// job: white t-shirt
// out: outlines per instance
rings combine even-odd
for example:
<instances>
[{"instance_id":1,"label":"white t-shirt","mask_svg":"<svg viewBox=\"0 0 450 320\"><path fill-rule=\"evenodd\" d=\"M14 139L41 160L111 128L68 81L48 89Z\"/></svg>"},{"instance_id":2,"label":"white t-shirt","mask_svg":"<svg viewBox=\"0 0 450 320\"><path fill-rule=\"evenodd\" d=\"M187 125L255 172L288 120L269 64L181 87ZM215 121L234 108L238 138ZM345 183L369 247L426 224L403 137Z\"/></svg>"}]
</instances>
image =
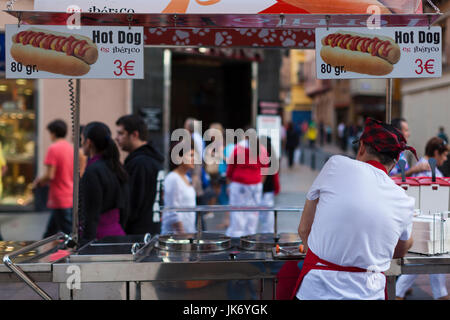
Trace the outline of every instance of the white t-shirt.
<instances>
[{"instance_id":1,"label":"white t-shirt","mask_svg":"<svg viewBox=\"0 0 450 320\"><path fill-rule=\"evenodd\" d=\"M171 171L166 177L164 183L164 206L169 207L192 207L196 206L196 195L193 186L187 184L178 173ZM196 218L195 212L164 212L162 217L161 234L173 233L175 231L172 226L175 222L182 222L184 229L186 233L192 233L196 232L195 220Z\"/></svg>"},{"instance_id":2,"label":"white t-shirt","mask_svg":"<svg viewBox=\"0 0 450 320\"><path fill-rule=\"evenodd\" d=\"M408 240L411 234L415 198L408 197L403 189L395 184L384 171L369 164L342 156L333 156L327 162L314 182L307 195L308 200L319 199L312 228L308 240L308 246L319 258L341 266L351 266L381 272L388 270L398 240ZM381 274L368 273L355 273L324 270L312 270L305 276L296 297L303 300L342 299L384 299L385 277ZM378 280L379 285L375 286L367 281Z\"/></svg>"}]
</instances>

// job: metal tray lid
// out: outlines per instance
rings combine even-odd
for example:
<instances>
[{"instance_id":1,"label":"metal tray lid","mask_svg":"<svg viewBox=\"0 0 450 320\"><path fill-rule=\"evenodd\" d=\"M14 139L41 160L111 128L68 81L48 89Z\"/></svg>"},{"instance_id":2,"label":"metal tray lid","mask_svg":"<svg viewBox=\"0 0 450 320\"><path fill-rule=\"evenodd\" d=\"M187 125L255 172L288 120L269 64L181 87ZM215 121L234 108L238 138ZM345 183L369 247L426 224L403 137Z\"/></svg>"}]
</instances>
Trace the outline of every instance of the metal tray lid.
<instances>
[{"instance_id":1,"label":"metal tray lid","mask_svg":"<svg viewBox=\"0 0 450 320\"><path fill-rule=\"evenodd\" d=\"M231 238L224 235L225 234L217 233L204 232L199 234L194 233L186 234L171 234L159 236L157 247L162 250L173 251L196 252L212 252L226 250L231 247Z\"/></svg>"}]
</instances>

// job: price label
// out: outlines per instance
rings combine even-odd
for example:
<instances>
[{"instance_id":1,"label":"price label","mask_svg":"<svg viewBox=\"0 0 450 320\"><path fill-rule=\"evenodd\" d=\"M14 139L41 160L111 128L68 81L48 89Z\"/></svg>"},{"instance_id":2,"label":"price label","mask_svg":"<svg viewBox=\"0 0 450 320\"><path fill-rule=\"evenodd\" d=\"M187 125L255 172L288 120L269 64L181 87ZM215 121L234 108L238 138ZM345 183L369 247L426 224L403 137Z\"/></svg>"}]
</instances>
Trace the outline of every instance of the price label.
<instances>
[{"instance_id":1,"label":"price label","mask_svg":"<svg viewBox=\"0 0 450 320\"><path fill-rule=\"evenodd\" d=\"M6 78L88 78L111 79L143 79L143 65L144 40L142 27L100 27L84 26L79 29L70 29L65 26L43 26L21 25L19 29L18 25L6 25Z\"/></svg>"},{"instance_id":2,"label":"price label","mask_svg":"<svg viewBox=\"0 0 450 320\"><path fill-rule=\"evenodd\" d=\"M419 76L425 72L428 74L435 74L434 69L435 59L428 59L428 60L424 62L421 58L417 59L416 60L417 67L415 71Z\"/></svg>"},{"instance_id":3,"label":"price label","mask_svg":"<svg viewBox=\"0 0 450 320\"><path fill-rule=\"evenodd\" d=\"M379 29L355 28L338 29L334 28L326 29L320 28L316 30L316 70L317 78L322 79L382 78L407 78L442 77L442 34L441 27L408 27L406 28L383 28Z\"/></svg>"},{"instance_id":4,"label":"price label","mask_svg":"<svg viewBox=\"0 0 450 320\"><path fill-rule=\"evenodd\" d=\"M116 76L120 76L124 73L129 76L134 76L135 74L134 72L133 74L135 61L133 60L126 61L124 64L121 60L118 59L114 61L115 66L116 64L116 69L114 72L114 73Z\"/></svg>"}]
</instances>

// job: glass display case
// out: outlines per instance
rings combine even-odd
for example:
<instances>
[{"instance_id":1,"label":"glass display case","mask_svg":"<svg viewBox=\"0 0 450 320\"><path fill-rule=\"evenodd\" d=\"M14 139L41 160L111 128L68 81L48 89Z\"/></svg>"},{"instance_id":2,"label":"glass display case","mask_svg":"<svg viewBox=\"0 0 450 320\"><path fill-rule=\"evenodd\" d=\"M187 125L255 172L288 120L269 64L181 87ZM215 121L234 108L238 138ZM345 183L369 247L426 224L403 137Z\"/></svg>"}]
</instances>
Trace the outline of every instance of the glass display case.
<instances>
[{"instance_id":1,"label":"glass display case","mask_svg":"<svg viewBox=\"0 0 450 320\"><path fill-rule=\"evenodd\" d=\"M35 177L35 163L36 149L35 147L36 135L35 90L35 80L28 80L20 79L14 80L0 79L0 172L2 173L0 185L0 211L12 206L25 208L32 206L33 198L32 183Z\"/></svg>"}]
</instances>

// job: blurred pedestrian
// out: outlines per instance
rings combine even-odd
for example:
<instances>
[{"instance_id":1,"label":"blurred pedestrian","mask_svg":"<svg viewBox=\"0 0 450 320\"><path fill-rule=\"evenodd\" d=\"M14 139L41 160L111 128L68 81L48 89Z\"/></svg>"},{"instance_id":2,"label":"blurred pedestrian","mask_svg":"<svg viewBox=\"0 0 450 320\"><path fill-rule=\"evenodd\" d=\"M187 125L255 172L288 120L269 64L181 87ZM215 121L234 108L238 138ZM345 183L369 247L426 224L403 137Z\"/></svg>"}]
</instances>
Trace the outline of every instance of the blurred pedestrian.
<instances>
[{"instance_id":1,"label":"blurred pedestrian","mask_svg":"<svg viewBox=\"0 0 450 320\"><path fill-rule=\"evenodd\" d=\"M437 136L438 137L445 141L445 143L449 144L448 143L449 141L448 142L448 137L446 133L445 134L445 130L443 126L439 127L439 132Z\"/></svg>"},{"instance_id":2,"label":"blurred pedestrian","mask_svg":"<svg viewBox=\"0 0 450 320\"><path fill-rule=\"evenodd\" d=\"M45 166L45 171L44 175L34 181L33 188L40 187L49 184L49 190L47 206L51 211L50 219L45 232L44 239L61 231L67 234L72 233L72 218L73 196L73 170L74 146L65 139L67 132L67 126L64 121L59 119L53 121L48 124L47 129L49 131L51 143L47 151L44 162Z\"/></svg>"},{"instance_id":3,"label":"blurred pedestrian","mask_svg":"<svg viewBox=\"0 0 450 320\"><path fill-rule=\"evenodd\" d=\"M297 147L298 147L300 138L292 123L293 122L289 122L287 127L286 140L286 151L288 158L288 168L292 168L294 164L294 154Z\"/></svg>"},{"instance_id":4,"label":"blurred pedestrian","mask_svg":"<svg viewBox=\"0 0 450 320\"><path fill-rule=\"evenodd\" d=\"M194 169L195 146L193 141L190 142L182 140L181 142L175 143L171 146L171 151L169 155L170 173L165 177L164 186L164 207L196 207L196 193L191 181L186 173ZM182 233L192 233L196 232L196 216L195 212L164 212L162 218L161 234Z\"/></svg>"},{"instance_id":5,"label":"blurred pedestrian","mask_svg":"<svg viewBox=\"0 0 450 320\"><path fill-rule=\"evenodd\" d=\"M205 172L210 176L210 187L205 190L205 194L208 194L208 205L223 204L220 202L226 201L223 196L226 196L226 181L225 177L226 173L225 145L224 132L223 126L219 123L212 123L205 134L205 140L212 142L206 147L204 154Z\"/></svg>"},{"instance_id":6,"label":"blurred pedestrian","mask_svg":"<svg viewBox=\"0 0 450 320\"><path fill-rule=\"evenodd\" d=\"M423 162L419 163L412 167L409 164L408 160L406 156L406 150L400 153L399 160L405 160L405 176L408 177L417 174L417 173L429 170L429 166L427 162ZM407 143L410 136L410 132L408 124L405 118L396 118L391 120L391 124L398 130L402 133L405 139ZM401 176L401 172L400 167L397 160L397 163L391 171L389 175L393 177L397 177Z\"/></svg>"},{"instance_id":7,"label":"blurred pedestrian","mask_svg":"<svg viewBox=\"0 0 450 320\"><path fill-rule=\"evenodd\" d=\"M192 140L193 140L195 153L194 158L194 169L189 172L190 177L195 190L197 199L196 200L198 205L206 204L203 200L204 191L203 188L203 155L205 144L202 138L201 123L197 120L193 118L187 118L185 121L184 127L189 133Z\"/></svg>"},{"instance_id":8,"label":"blurred pedestrian","mask_svg":"<svg viewBox=\"0 0 450 320\"><path fill-rule=\"evenodd\" d=\"M286 150L286 146L287 130L287 125L282 125L280 129L281 147L281 151L282 153ZM280 158L282 157L282 154L281 153Z\"/></svg>"},{"instance_id":9,"label":"blurred pedestrian","mask_svg":"<svg viewBox=\"0 0 450 320\"><path fill-rule=\"evenodd\" d=\"M122 150L129 154L123 163L129 177L130 199L130 214L124 231L128 234L141 234L150 233L151 235L160 234L161 228L159 217L154 217L154 213L153 209L157 191L157 179L159 171L163 169L164 156L148 141L148 129L143 119L137 115L126 115L121 117L116 121L117 129L116 142Z\"/></svg>"},{"instance_id":10,"label":"blurred pedestrian","mask_svg":"<svg viewBox=\"0 0 450 320\"><path fill-rule=\"evenodd\" d=\"M263 192L262 197L261 206L272 207L275 205L275 197L280 191L279 173L278 170L274 174L270 173L266 175L265 180L263 184ZM274 211L260 211L259 214L259 233L274 233ZM266 146L267 151L267 155L270 160L269 167L273 167L274 162L278 162L278 164L276 164L276 168L279 168L279 164L279 160L276 154L273 146L270 137L261 137L260 141L261 141L263 146Z\"/></svg>"},{"instance_id":11,"label":"blurred pedestrian","mask_svg":"<svg viewBox=\"0 0 450 320\"><path fill-rule=\"evenodd\" d=\"M441 166L447 159L448 154L449 150L448 146L443 139L436 137L432 137L427 143L425 149L425 155L417 161L416 167L423 163L428 163L428 169L416 173L412 176L426 176L431 177L431 169L429 166L428 161L432 158L436 160L437 166ZM436 167L436 177L444 177L443 173Z\"/></svg>"},{"instance_id":12,"label":"blurred pedestrian","mask_svg":"<svg viewBox=\"0 0 450 320\"><path fill-rule=\"evenodd\" d=\"M318 132L315 122L312 121L309 125L306 135L307 138L309 142L309 147L313 149L315 148Z\"/></svg>"},{"instance_id":13,"label":"blurred pedestrian","mask_svg":"<svg viewBox=\"0 0 450 320\"><path fill-rule=\"evenodd\" d=\"M347 141L345 135L346 127L344 123L344 122L341 121L338 126L337 130L338 138L340 145L341 149L344 151L346 151L347 145Z\"/></svg>"},{"instance_id":14,"label":"blurred pedestrian","mask_svg":"<svg viewBox=\"0 0 450 320\"><path fill-rule=\"evenodd\" d=\"M418 161L417 165L424 163L428 164L428 160L432 158L436 160L437 166L441 166L447 159L449 149L447 144L441 138L433 137L427 143L425 149L425 155ZM446 286L446 274L430 274L430 283L434 299L445 300L450 300L450 298ZM399 277L396 284L396 294L398 300L404 300L406 293L412 289L410 289L418 275L416 274L406 274ZM414 176L426 176L431 177L432 174L431 169L415 173ZM443 177L443 175L437 167L436 170L436 177Z\"/></svg>"},{"instance_id":15,"label":"blurred pedestrian","mask_svg":"<svg viewBox=\"0 0 450 320\"><path fill-rule=\"evenodd\" d=\"M230 181L229 188L230 205L235 206L258 206L261 201L263 185L265 178L262 174L262 168L267 167L268 163L267 150L258 143L255 129L246 130L247 134L241 141L237 143L227 167L227 177ZM226 236L237 237L244 236L256 233L258 225L258 211L253 212L230 212L228 228L226 232Z\"/></svg>"},{"instance_id":16,"label":"blurred pedestrian","mask_svg":"<svg viewBox=\"0 0 450 320\"><path fill-rule=\"evenodd\" d=\"M128 216L129 200L128 177L127 173L121 164L119 151L111 135L111 131L104 123L98 122L92 122L86 125L82 135L82 142L83 150L88 159L87 165L83 176L80 182L80 193L81 203L80 226L81 226L80 235L81 243L85 243L94 239L100 239L109 236L120 236L125 235L124 227L126 224Z\"/></svg>"},{"instance_id":17,"label":"blurred pedestrian","mask_svg":"<svg viewBox=\"0 0 450 320\"><path fill-rule=\"evenodd\" d=\"M300 125L300 130L299 134L300 138L300 143L302 143L302 138L304 143L305 141L306 133L307 133L309 126L309 122L307 120L303 120L301 124Z\"/></svg>"},{"instance_id":18,"label":"blurred pedestrian","mask_svg":"<svg viewBox=\"0 0 450 320\"><path fill-rule=\"evenodd\" d=\"M320 146L322 147L324 144L326 136L325 127L324 123L323 122L322 120L319 124L319 134Z\"/></svg>"},{"instance_id":19,"label":"blurred pedestrian","mask_svg":"<svg viewBox=\"0 0 450 320\"><path fill-rule=\"evenodd\" d=\"M331 143L332 135L332 129L330 125L328 124L327 124L325 129L326 131L326 135L327 139L326 140L329 145Z\"/></svg>"}]
</instances>

